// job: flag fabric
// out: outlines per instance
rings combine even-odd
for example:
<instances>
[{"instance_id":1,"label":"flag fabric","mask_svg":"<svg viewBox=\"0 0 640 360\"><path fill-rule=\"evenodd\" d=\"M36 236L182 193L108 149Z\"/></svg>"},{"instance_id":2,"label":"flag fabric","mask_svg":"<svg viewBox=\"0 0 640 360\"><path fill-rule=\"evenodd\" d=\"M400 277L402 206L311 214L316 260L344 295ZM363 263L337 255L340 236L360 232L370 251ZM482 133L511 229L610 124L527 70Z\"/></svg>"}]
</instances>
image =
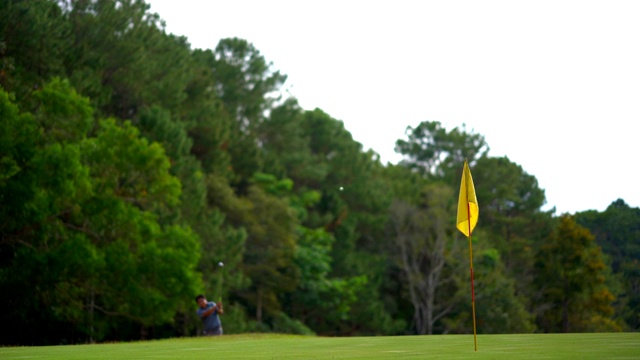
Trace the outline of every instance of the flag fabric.
<instances>
[{"instance_id":1,"label":"flag fabric","mask_svg":"<svg viewBox=\"0 0 640 360\"><path fill-rule=\"evenodd\" d=\"M479 209L472 177L467 161L465 160L461 182L458 205L456 226L461 232L467 236L470 236L478 221L479 215Z\"/></svg>"}]
</instances>

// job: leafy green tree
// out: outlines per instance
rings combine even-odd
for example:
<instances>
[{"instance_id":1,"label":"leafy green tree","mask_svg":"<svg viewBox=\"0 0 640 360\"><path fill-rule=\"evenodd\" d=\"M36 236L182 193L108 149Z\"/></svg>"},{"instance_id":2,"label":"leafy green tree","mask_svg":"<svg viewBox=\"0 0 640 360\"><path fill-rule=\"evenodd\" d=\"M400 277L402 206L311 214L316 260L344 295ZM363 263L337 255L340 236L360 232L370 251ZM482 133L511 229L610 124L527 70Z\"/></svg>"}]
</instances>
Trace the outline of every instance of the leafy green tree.
<instances>
[{"instance_id":1,"label":"leafy green tree","mask_svg":"<svg viewBox=\"0 0 640 360\"><path fill-rule=\"evenodd\" d=\"M227 38L220 41L215 49L214 75L218 83L216 91L223 103L226 110L238 123L240 130L249 133L254 133L256 129L264 119L264 112L270 110L276 101L280 98L278 91L280 87L286 80L286 76L272 69L273 64L268 62L252 44L243 39L235 38Z\"/></svg>"},{"instance_id":2,"label":"leafy green tree","mask_svg":"<svg viewBox=\"0 0 640 360\"><path fill-rule=\"evenodd\" d=\"M338 230L341 225L353 224L356 238L349 239L338 236L334 253L334 260L347 266L358 262L342 261L341 257L351 253L348 249L354 249L356 245L353 241L360 241L362 246L372 248L377 246L385 224L386 214L392 195L385 191L386 184L381 178L382 167L374 153L362 151L362 145L354 140L341 121L335 120L319 109L305 112L303 125L304 133L310 140L309 146L314 160L312 166L318 166L326 174L316 188L321 190L322 197L309 221L310 227L323 226L330 231ZM352 231L344 227L344 236ZM346 251L342 253L342 246Z\"/></svg>"},{"instance_id":3,"label":"leafy green tree","mask_svg":"<svg viewBox=\"0 0 640 360\"><path fill-rule=\"evenodd\" d=\"M511 275L516 281L516 293L530 299L533 295L531 285L533 278L533 273L535 253L539 243L551 230L551 211L545 212L540 210L546 201L544 190L540 189L535 177L525 172L522 167L512 162L506 157L499 158L483 157L478 160L473 173L478 201L480 205L481 216L480 225L491 234L491 242L500 253L500 258L504 265L506 273Z\"/></svg>"},{"instance_id":4,"label":"leafy green tree","mask_svg":"<svg viewBox=\"0 0 640 360\"><path fill-rule=\"evenodd\" d=\"M536 257L536 273L535 284L540 289L539 306L539 322L541 329L548 332L620 331L620 326L611 319L613 312L612 302L616 299L606 286L607 269L600 247L595 243L593 235L585 228L577 224L572 216L566 214L560 217L558 227L541 247Z\"/></svg>"},{"instance_id":5,"label":"leafy green tree","mask_svg":"<svg viewBox=\"0 0 640 360\"><path fill-rule=\"evenodd\" d=\"M285 295L283 301L284 309L317 332L324 333L333 333L338 325L351 320L352 307L356 304L358 295L365 290L366 280L365 276L356 276L348 278L331 278L331 249L335 238L323 228L311 229L299 225L298 232L298 239L294 257L294 262L300 273L298 282L295 291Z\"/></svg>"},{"instance_id":6,"label":"leafy green tree","mask_svg":"<svg viewBox=\"0 0 640 360\"><path fill-rule=\"evenodd\" d=\"M446 209L453 204L448 199L453 196L453 192L450 188L433 186L424 188L423 199L418 208L402 202L396 202L392 205L390 214L392 230L395 242L393 258L398 267L402 270L406 284L414 310L413 320L418 334L433 334L434 324L449 312L453 306L454 302L436 302L437 289L447 280L443 278L443 269L446 263L447 243L451 243L451 236L453 229L453 224L450 220L451 209Z\"/></svg>"},{"instance_id":7,"label":"leafy green tree","mask_svg":"<svg viewBox=\"0 0 640 360\"><path fill-rule=\"evenodd\" d=\"M602 251L610 257L612 270L622 284L622 288L619 297L619 302L616 306L617 313L622 317L630 328L634 330L640 329L640 284L638 280L640 276L640 227L640 208L630 208L622 199L618 199L608 206L604 212L590 211L580 212L575 215L576 222L590 230L595 236L596 242L602 247Z\"/></svg>"},{"instance_id":8,"label":"leafy green tree","mask_svg":"<svg viewBox=\"0 0 640 360\"><path fill-rule=\"evenodd\" d=\"M0 84L5 90L16 94L16 98L21 101L28 95L39 88L47 81L55 76L63 76L65 72L64 63L64 54L70 51L73 44L70 37L71 29L64 17L61 9L55 1L47 0L13 0L0 2Z\"/></svg>"},{"instance_id":9,"label":"leafy green tree","mask_svg":"<svg viewBox=\"0 0 640 360\"><path fill-rule=\"evenodd\" d=\"M87 98L82 97L76 93L68 81L58 78L54 78L39 91L33 94L33 98L38 102L34 109L36 118L44 133L47 144L77 142L83 140L92 128L94 123L93 115L93 111Z\"/></svg>"},{"instance_id":10,"label":"leafy green tree","mask_svg":"<svg viewBox=\"0 0 640 360\"><path fill-rule=\"evenodd\" d=\"M296 285L297 277L296 268L292 265L296 240L295 233L297 222L294 212L285 201L266 192L262 185L252 185L248 190L247 197L238 197L225 180L217 177L212 177L209 183L210 188L208 200L210 205L226 214L229 225L239 229L244 229L247 235L243 253L242 269L247 279L251 279L250 286L235 291L245 304L253 310L257 321L262 322L264 313L273 315L280 311L280 304L277 294L292 291Z\"/></svg>"},{"instance_id":11,"label":"leafy green tree","mask_svg":"<svg viewBox=\"0 0 640 360\"><path fill-rule=\"evenodd\" d=\"M260 188L250 187L248 197L253 206L248 218L248 235L244 261L245 274L252 279L251 291L244 296L255 305L257 322L261 322L263 310L270 311L279 310L280 306L277 296L278 293L291 291L295 288L298 276L296 268L292 266L295 244L295 237L294 233L296 224L295 216L286 203L279 199L264 193Z\"/></svg>"},{"instance_id":12,"label":"leafy green tree","mask_svg":"<svg viewBox=\"0 0 640 360\"><path fill-rule=\"evenodd\" d=\"M286 76L272 69L272 64L267 62L257 49L251 44L245 40L237 38L229 38L220 40L214 51L213 74L216 80L215 91L222 102L224 110L233 121L230 134L228 148L236 178L234 183L245 189L254 172L262 170L262 162L258 145L258 128L265 119L265 115L279 98L278 92L280 87L286 80Z\"/></svg>"},{"instance_id":13,"label":"leafy green tree","mask_svg":"<svg viewBox=\"0 0 640 360\"><path fill-rule=\"evenodd\" d=\"M150 327L172 323L177 310L186 301L173 294L194 293L201 278L195 270L199 251L198 237L188 228L170 224L159 225L155 212L178 204L181 183L169 173L170 164L161 146L140 138L137 129L127 123L119 125L113 120L102 121L93 138L86 134L92 110L65 82L55 80L33 96L40 102L34 115L20 115L6 93L2 92L2 110L13 129L4 128L2 158L7 170L3 171L2 198L24 201L23 212L17 207L2 227L3 239L1 246L0 281L2 305L15 310L3 313L4 324L18 324L6 341L18 343L28 341L35 343L88 341L106 339L118 333L116 339L145 337ZM71 126L66 122L75 119Z\"/></svg>"},{"instance_id":14,"label":"leafy green tree","mask_svg":"<svg viewBox=\"0 0 640 360\"><path fill-rule=\"evenodd\" d=\"M426 181L420 174L403 165L396 165L388 164L381 175L386 183L385 187L389 188L392 191L394 198L409 203L417 201L419 199L416 195L420 193L424 186Z\"/></svg>"},{"instance_id":15,"label":"leafy green tree","mask_svg":"<svg viewBox=\"0 0 640 360\"><path fill-rule=\"evenodd\" d=\"M416 128L408 127L406 131L407 140L397 140L395 150L406 158L400 163L406 166L428 178L442 179L446 183L453 187L458 180L464 160L468 159L470 166L474 166L477 159L486 155L489 149L482 135L466 132L466 127L456 128L448 131L437 121L423 121Z\"/></svg>"},{"instance_id":16,"label":"leafy green tree","mask_svg":"<svg viewBox=\"0 0 640 360\"><path fill-rule=\"evenodd\" d=\"M251 330L246 323L247 315L243 304L239 303L236 294L240 291L246 291L252 280L244 274L243 262L247 238L247 229L240 222L241 217L249 208L250 204L244 199L237 196L229 184L228 179L218 175L211 174L206 177L207 193L207 211L211 214L212 221L199 223L206 228L201 232L210 235L202 237L202 256L199 267L203 274L205 285L205 292L211 294L222 293L215 295L219 298L230 299L234 301L233 308L238 311L231 315L235 320L235 324L225 325L225 331L229 330L231 333ZM217 266L222 260L223 268ZM214 229L221 229L215 232Z\"/></svg>"},{"instance_id":17,"label":"leafy green tree","mask_svg":"<svg viewBox=\"0 0 640 360\"><path fill-rule=\"evenodd\" d=\"M224 111L223 103L216 92L212 91L218 84L214 74L215 56L211 50L197 50L192 51L191 79L186 88L187 97L183 104L180 117L189 124L189 135L193 141L191 152L200 162L204 171L228 178L233 178L229 149L230 134L235 120Z\"/></svg>"},{"instance_id":18,"label":"leafy green tree","mask_svg":"<svg viewBox=\"0 0 640 360\"><path fill-rule=\"evenodd\" d=\"M302 123L303 136L309 139L310 166L314 166L305 172L306 176L301 182L321 193L320 201L308 212L309 216L303 225L312 228L323 227L336 238L331 254L333 260L331 277L347 279L356 276L365 276L366 283L357 298L358 302L351 307L350 321L334 328L332 334L339 335L397 333L398 327L384 303L380 291L388 268L385 231L391 195L387 188L387 183L382 177L383 168L377 155L371 151L363 152L362 145L354 140L341 121L334 119L319 109L304 112Z\"/></svg>"},{"instance_id":19,"label":"leafy green tree","mask_svg":"<svg viewBox=\"0 0 640 360\"><path fill-rule=\"evenodd\" d=\"M478 334L529 333L535 331L534 316L527 310L525 298L516 294L514 280L505 269L500 258L500 252L492 246L490 238L485 231L476 228L473 237L474 277L476 324L476 329ZM451 278L457 289L450 301L454 302L449 315L442 319L446 332L468 334L473 332L472 317L471 295L468 270L466 276L462 277L458 274L463 272L463 266L457 266L457 273ZM468 268L470 262L452 258L452 262L458 261ZM465 260L469 259L468 246L466 252Z\"/></svg>"},{"instance_id":20,"label":"leafy green tree","mask_svg":"<svg viewBox=\"0 0 640 360\"><path fill-rule=\"evenodd\" d=\"M321 154L315 154L311 144L313 138L324 135L324 130L319 129L335 124L334 120L327 117L319 111L314 112L327 121L320 126L312 127L314 119L302 110L295 99L289 99L272 111L268 119L262 124L260 129L265 167L274 173L289 177L293 180L292 193L288 195L290 205L294 208L301 223L317 228L309 228L304 225L298 227L298 240L295 261L300 273L300 280L295 291L284 297L283 302L289 310L316 331L323 334L335 334L336 330L348 332L354 331L343 324L347 321L356 323L358 314L353 310L364 306L357 304L359 294L368 293L370 286L367 276L355 276L346 273L344 277L334 277L332 252L335 238L328 230L326 224L332 221L331 213L318 214L318 206L322 198L320 191L308 189L322 187L331 168L336 169L332 158L328 160ZM325 200L329 196L335 196L341 187L326 187ZM351 163L353 171L358 171L365 162L356 157L356 163ZM345 164L354 159L346 146L343 155L346 159ZM370 184L375 186L376 180L369 177ZM384 314L384 309L374 309L366 311L379 311ZM385 323L381 328L388 329L392 327ZM345 142L350 142L352 138L344 136ZM335 201L340 202L339 197L334 197ZM343 137L339 129L338 136ZM352 199L356 192L351 192ZM322 217L324 221L316 221ZM370 323L370 318L364 321Z\"/></svg>"},{"instance_id":21,"label":"leafy green tree","mask_svg":"<svg viewBox=\"0 0 640 360\"><path fill-rule=\"evenodd\" d=\"M147 12L150 6L141 0L100 0L98 1L71 1L66 11L71 26L74 44L66 59L69 79L81 94L89 97L94 105L103 116L115 116L122 119L133 119L142 106L156 104L161 101L171 110L184 96L184 87L187 81L186 70L180 63L189 58L188 45L184 42L179 46L179 41L172 40L160 30L160 21L158 15Z\"/></svg>"},{"instance_id":22,"label":"leafy green tree","mask_svg":"<svg viewBox=\"0 0 640 360\"><path fill-rule=\"evenodd\" d=\"M21 114L6 92L2 92L3 108L3 120L2 148L1 152L3 197L8 205L5 226L3 232L15 240L21 239L20 234L24 234L26 243L32 229L37 228L39 223L73 210L73 203L90 193L88 175L80 161L80 149L78 142L84 138L92 122L92 111L87 101L79 96L67 83L55 78L50 84L46 84L34 97L39 103L35 114ZM68 119L74 119L74 123L69 123Z\"/></svg>"},{"instance_id":23,"label":"leafy green tree","mask_svg":"<svg viewBox=\"0 0 640 360\"><path fill-rule=\"evenodd\" d=\"M60 314L54 307L51 312L38 311L44 304L48 310L55 304L58 269L53 267L47 254L59 244L60 227L52 224L58 216L65 216L75 211L74 202L88 194L88 174L80 162L80 153L77 144L47 144L44 132L33 114L20 113L17 106L6 92L0 89L0 175L0 195L3 205L0 210L3 219L0 225L0 304L5 309L2 313L2 338L4 343L17 344L24 341L39 344L56 341L52 333L56 327L63 338L70 332L66 315L72 314L70 322L77 321L77 308L70 302L67 314ZM68 264L79 265L70 259Z\"/></svg>"},{"instance_id":24,"label":"leafy green tree","mask_svg":"<svg viewBox=\"0 0 640 360\"><path fill-rule=\"evenodd\" d=\"M531 333L535 328L533 315L527 311L526 302L522 295L517 295L515 281L505 269L497 249L484 246L485 250L480 247L477 258L474 262L474 269L476 296L476 304L478 332L487 334L496 333ZM482 241L489 241L483 237Z\"/></svg>"},{"instance_id":25,"label":"leafy green tree","mask_svg":"<svg viewBox=\"0 0 640 360\"><path fill-rule=\"evenodd\" d=\"M96 289L89 289L92 294L90 311L99 313L103 322L98 323L108 338L110 332L120 332L124 330L107 319L114 317L141 326L139 336L144 338L149 327L172 322L177 309L184 306L186 299L171 294L192 294L196 292L200 279L195 270L198 260L200 248L197 235L187 228L169 225L161 226L154 214L172 206L177 206L180 193L180 182L169 173L170 164L164 153L164 149L157 143L151 144L138 137L138 130L129 124L120 127L112 120L102 122L97 137L86 140L83 153L85 163L90 167L95 195L82 205L86 217L73 222L74 229L91 235L104 253L105 263L104 273L99 274L102 281Z\"/></svg>"},{"instance_id":26,"label":"leafy green tree","mask_svg":"<svg viewBox=\"0 0 640 360\"><path fill-rule=\"evenodd\" d=\"M288 99L272 110L268 119L260 126L260 140L262 147L265 171L283 177L291 178L294 182L295 186L303 191L309 188L318 189L321 181L328 175L328 164L322 163L312 152L310 144L313 134L305 130L305 120L304 111L295 99Z\"/></svg>"},{"instance_id":27,"label":"leafy green tree","mask_svg":"<svg viewBox=\"0 0 640 360\"><path fill-rule=\"evenodd\" d=\"M336 291L340 287L339 280L329 278L331 267L331 258L330 254L331 246L334 240L332 236L323 229L312 230L299 226L298 233L298 242L294 258L295 265L300 269L300 279L297 286L297 291L293 292L286 300L292 314L305 323L311 323L313 327L318 328L316 321L320 321L329 311L344 319L348 316L350 304L355 300L351 296Z\"/></svg>"},{"instance_id":28,"label":"leafy green tree","mask_svg":"<svg viewBox=\"0 0 640 360\"><path fill-rule=\"evenodd\" d=\"M288 299L297 299L293 308L306 319L314 317L312 329L323 334L366 334L397 333L400 325L393 320L382 301L380 291L387 267L384 236L384 228L391 195L384 188L388 185L381 177L383 169L376 154L372 152L363 153L361 144L355 142L342 123L320 110L302 111L295 99L289 99L271 111L270 115L260 128L262 151L265 169L293 180L292 193L288 195L289 204L296 210L304 231L297 233L306 234L324 229L334 240L330 248L331 269L326 277L320 277L325 284L321 286L314 279L315 291L308 290L301 294L302 288L308 286L305 279L306 267L298 263L301 270L301 285ZM316 307L305 316L307 306L300 304L302 299L323 304L333 304L331 310L317 316L325 307ZM319 249L308 249L303 237L298 239L299 254L315 254Z\"/></svg>"}]
</instances>

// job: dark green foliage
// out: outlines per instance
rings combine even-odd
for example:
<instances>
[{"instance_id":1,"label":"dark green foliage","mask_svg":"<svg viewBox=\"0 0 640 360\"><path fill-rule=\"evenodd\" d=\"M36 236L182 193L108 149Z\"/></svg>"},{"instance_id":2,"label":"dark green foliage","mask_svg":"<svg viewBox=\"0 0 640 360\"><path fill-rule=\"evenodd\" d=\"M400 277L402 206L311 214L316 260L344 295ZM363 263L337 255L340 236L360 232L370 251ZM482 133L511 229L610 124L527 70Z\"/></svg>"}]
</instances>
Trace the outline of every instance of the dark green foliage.
<instances>
[{"instance_id":1,"label":"dark green foliage","mask_svg":"<svg viewBox=\"0 0 640 360\"><path fill-rule=\"evenodd\" d=\"M396 145L396 150L407 158L401 163L424 176L439 179L452 186L458 182L464 160L468 159L470 165L474 166L476 160L487 154L488 148L483 136L467 132L465 126L448 131L437 121L423 121L416 128L408 127L406 131L407 140L397 140Z\"/></svg>"},{"instance_id":2,"label":"dark green foliage","mask_svg":"<svg viewBox=\"0 0 640 360\"><path fill-rule=\"evenodd\" d=\"M64 61L73 44L71 40L71 25L64 17L61 9L54 1L46 0L8 0L0 2L0 84L5 90L16 93L17 99L22 100L41 86L52 77L65 75Z\"/></svg>"},{"instance_id":3,"label":"dark green foliage","mask_svg":"<svg viewBox=\"0 0 640 360\"><path fill-rule=\"evenodd\" d=\"M37 126L42 130L31 132L30 151L17 163L6 157L10 172L6 173L2 188L2 198L22 200L22 212L19 203L7 217L16 222L2 224L0 287L3 293L2 306L17 310L3 313L3 322L14 324L12 333L5 333L7 344L28 341L34 344L87 341L107 339L132 327L145 327L171 323L174 315L184 300L173 295L195 292L200 283L195 269L199 250L198 238L189 229L169 224L161 226L153 212L177 205L181 183L168 173L170 165L163 148L138 137L138 130L129 124L117 125L114 120L101 121L94 137L86 135L92 112L87 101L79 97L68 85L54 80L33 96L40 101L35 116L19 115L3 92L5 120L23 119L15 125L14 134L21 134L21 128ZM3 153L10 154L20 150L20 141L6 144ZM12 190L28 185L31 195L21 198ZM37 327L42 333L34 337L26 334ZM64 120L75 119L70 127ZM58 327L59 331L50 331L49 326Z\"/></svg>"},{"instance_id":4,"label":"dark green foliage","mask_svg":"<svg viewBox=\"0 0 640 360\"><path fill-rule=\"evenodd\" d=\"M535 282L540 292L537 298L541 329L546 332L620 331L620 325L610 318L613 313L612 304L615 298L606 285L607 270L600 247L595 243L593 235L585 228L577 224L571 215L566 214L561 217L557 228L540 248L536 256L536 275Z\"/></svg>"},{"instance_id":5,"label":"dark green foliage","mask_svg":"<svg viewBox=\"0 0 640 360\"><path fill-rule=\"evenodd\" d=\"M473 173L477 196L480 207L482 223L482 228L487 230L491 235L491 241L499 252L507 274L516 280L515 286L517 295L532 298L531 290L535 291L530 285L532 280L535 251L541 238L545 237L552 231L550 222L551 214L542 212L541 208L545 202L544 190L540 189L535 177L526 173L521 166L513 163L506 157L500 158L483 157L478 160Z\"/></svg>"},{"instance_id":6,"label":"dark green foliage","mask_svg":"<svg viewBox=\"0 0 640 360\"><path fill-rule=\"evenodd\" d=\"M191 152L200 162L204 171L231 178L233 173L230 163L229 146L229 137L234 121L224 110L222 102L212 88L216 81L214 77L214 67L215 61L213 53L209 50L205 51L196 49L192 53L191 78L186 88L187 98L183 104L180 115L188 125L189 135L193 142Z\"/></svg>"},{"instance_id":7,"label":"dark green foliage","mask_svg":"<svg viewBox=\"0 0 640 360\"><path fill-rule=\"evenodd\" d=\"M214 58L211 65L216 83L215 90L222 103L224 112L232 121L227 147L231 158L231 164L235 173L234 184L244 191L248 185L248 181L254 172L262 170L262 161L258 144L260 124L265 120L264 116L265 112L269 111L278 97L273 95L286 80L286 76L272 70L272 64L268 63L256 48L250 43L243 39L233 38L221 40L214 50Z\"/></svg>"},{"instance_id":8,"label":"dark green foliage","mask_svg":"<svg viewBox=\"0 0 640 360\"><path fill-rule=\"evenodd\" d=\"M125 119L134 118L141 107L162 103L165 108L173 112L184 98L184 87L188 80L186 65L189 55L187 44L164 34L158 27L159 20L156 15L148 13L148 5L141 0L100 0L98 1L73 1L71 9L66 14L72 27L73 37L73 46L67 57L67 73L75 87L83 94L91 98L92 102L103 114Z\"/></svg>"},{"instance_id":9,"label":"dark green foliage","mask_svg":"<svg viewBox=\"0 0 640 360\"><path fill-rule=\"evenodd\" d=\"M479 255L474 263L474 270L476 292L477 316L479 333L489 334L502 333L529 333L534 331L534 317L526 309L527 301L521 296L517 296L516 283L504 268L498 250L492 248L482 251L478 251Z\"/></svg>"},{"instance_id":10,"label":"dark green foliage","mask_svg":"<svg viewBox=\"0 0 640 360\"><path fill-rule=\"evenodd\" d=\"M590 230L595 236L596 243L602 247L602 251L610 257L612 270L619 280L622 286L619 296L619 302L616 307L617 312L634 332L640 329L640 273L640 209L630 207L621 199L617 199L602 213L591 211L576 213L576 222Z\"/></svg>"}]
</instances>

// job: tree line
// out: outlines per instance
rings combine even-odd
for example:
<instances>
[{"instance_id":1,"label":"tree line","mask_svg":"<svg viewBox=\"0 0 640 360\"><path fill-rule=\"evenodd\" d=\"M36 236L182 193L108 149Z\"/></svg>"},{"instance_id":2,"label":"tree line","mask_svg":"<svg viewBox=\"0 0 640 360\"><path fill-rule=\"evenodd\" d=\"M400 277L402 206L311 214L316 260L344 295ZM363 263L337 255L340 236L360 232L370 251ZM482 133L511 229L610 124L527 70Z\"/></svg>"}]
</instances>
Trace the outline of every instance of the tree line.
<instances>
[{"instance_id":1,"label":"tree line","mask_svg":"<svg viewBox=\"0 0 640 360\"><path fill-rule=\"evenodd\" d=\"M478 333L632 331L640 330L640 211L618 198L605 210L556 215L554 210L541 210L547 200L535 177L505 157L491 157L484 137L461 126L448 130L436 121L425 121L407 130L394 149L404 157L400 164L382 164L378 155L354 140L341 121L320 109L302 110L296 99L282 94L286 78L247 39L224 38L212 49L192 49L186 37L166 33L162 19L142 0L12 0L0 2L0 295L2 344L42 345L195 336L200 326L193 299L198 292L225 302L225 333L272 332L342 336L472 333L467 242L454 226L462 164L467 158L473 173L480 210L480 222L473 236Z\"/></svg>"}]
</instances>

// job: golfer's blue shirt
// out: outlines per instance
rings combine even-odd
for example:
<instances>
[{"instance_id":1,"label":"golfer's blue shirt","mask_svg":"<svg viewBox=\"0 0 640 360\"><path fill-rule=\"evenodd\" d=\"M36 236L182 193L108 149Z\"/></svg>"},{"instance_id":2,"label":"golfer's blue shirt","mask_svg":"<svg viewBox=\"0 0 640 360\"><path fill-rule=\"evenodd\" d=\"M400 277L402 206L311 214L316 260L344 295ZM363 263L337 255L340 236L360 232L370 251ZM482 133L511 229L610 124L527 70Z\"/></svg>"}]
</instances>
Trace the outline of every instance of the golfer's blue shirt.
<instances>
[{"instance_id":1,"label":"golfer's blue shirt","mask_svg":"<svg viewBox=\"0 0 640 360\"><path fill-rule=\"evenodd\" d=\"M197 314L203 321L204 330L211 330L221 326L221 322L216 309L212 314L205 318L203 318L203 313L216 305L215 303L210 301L205 308L198 307Z\"/></svg>"}]
</instances>

